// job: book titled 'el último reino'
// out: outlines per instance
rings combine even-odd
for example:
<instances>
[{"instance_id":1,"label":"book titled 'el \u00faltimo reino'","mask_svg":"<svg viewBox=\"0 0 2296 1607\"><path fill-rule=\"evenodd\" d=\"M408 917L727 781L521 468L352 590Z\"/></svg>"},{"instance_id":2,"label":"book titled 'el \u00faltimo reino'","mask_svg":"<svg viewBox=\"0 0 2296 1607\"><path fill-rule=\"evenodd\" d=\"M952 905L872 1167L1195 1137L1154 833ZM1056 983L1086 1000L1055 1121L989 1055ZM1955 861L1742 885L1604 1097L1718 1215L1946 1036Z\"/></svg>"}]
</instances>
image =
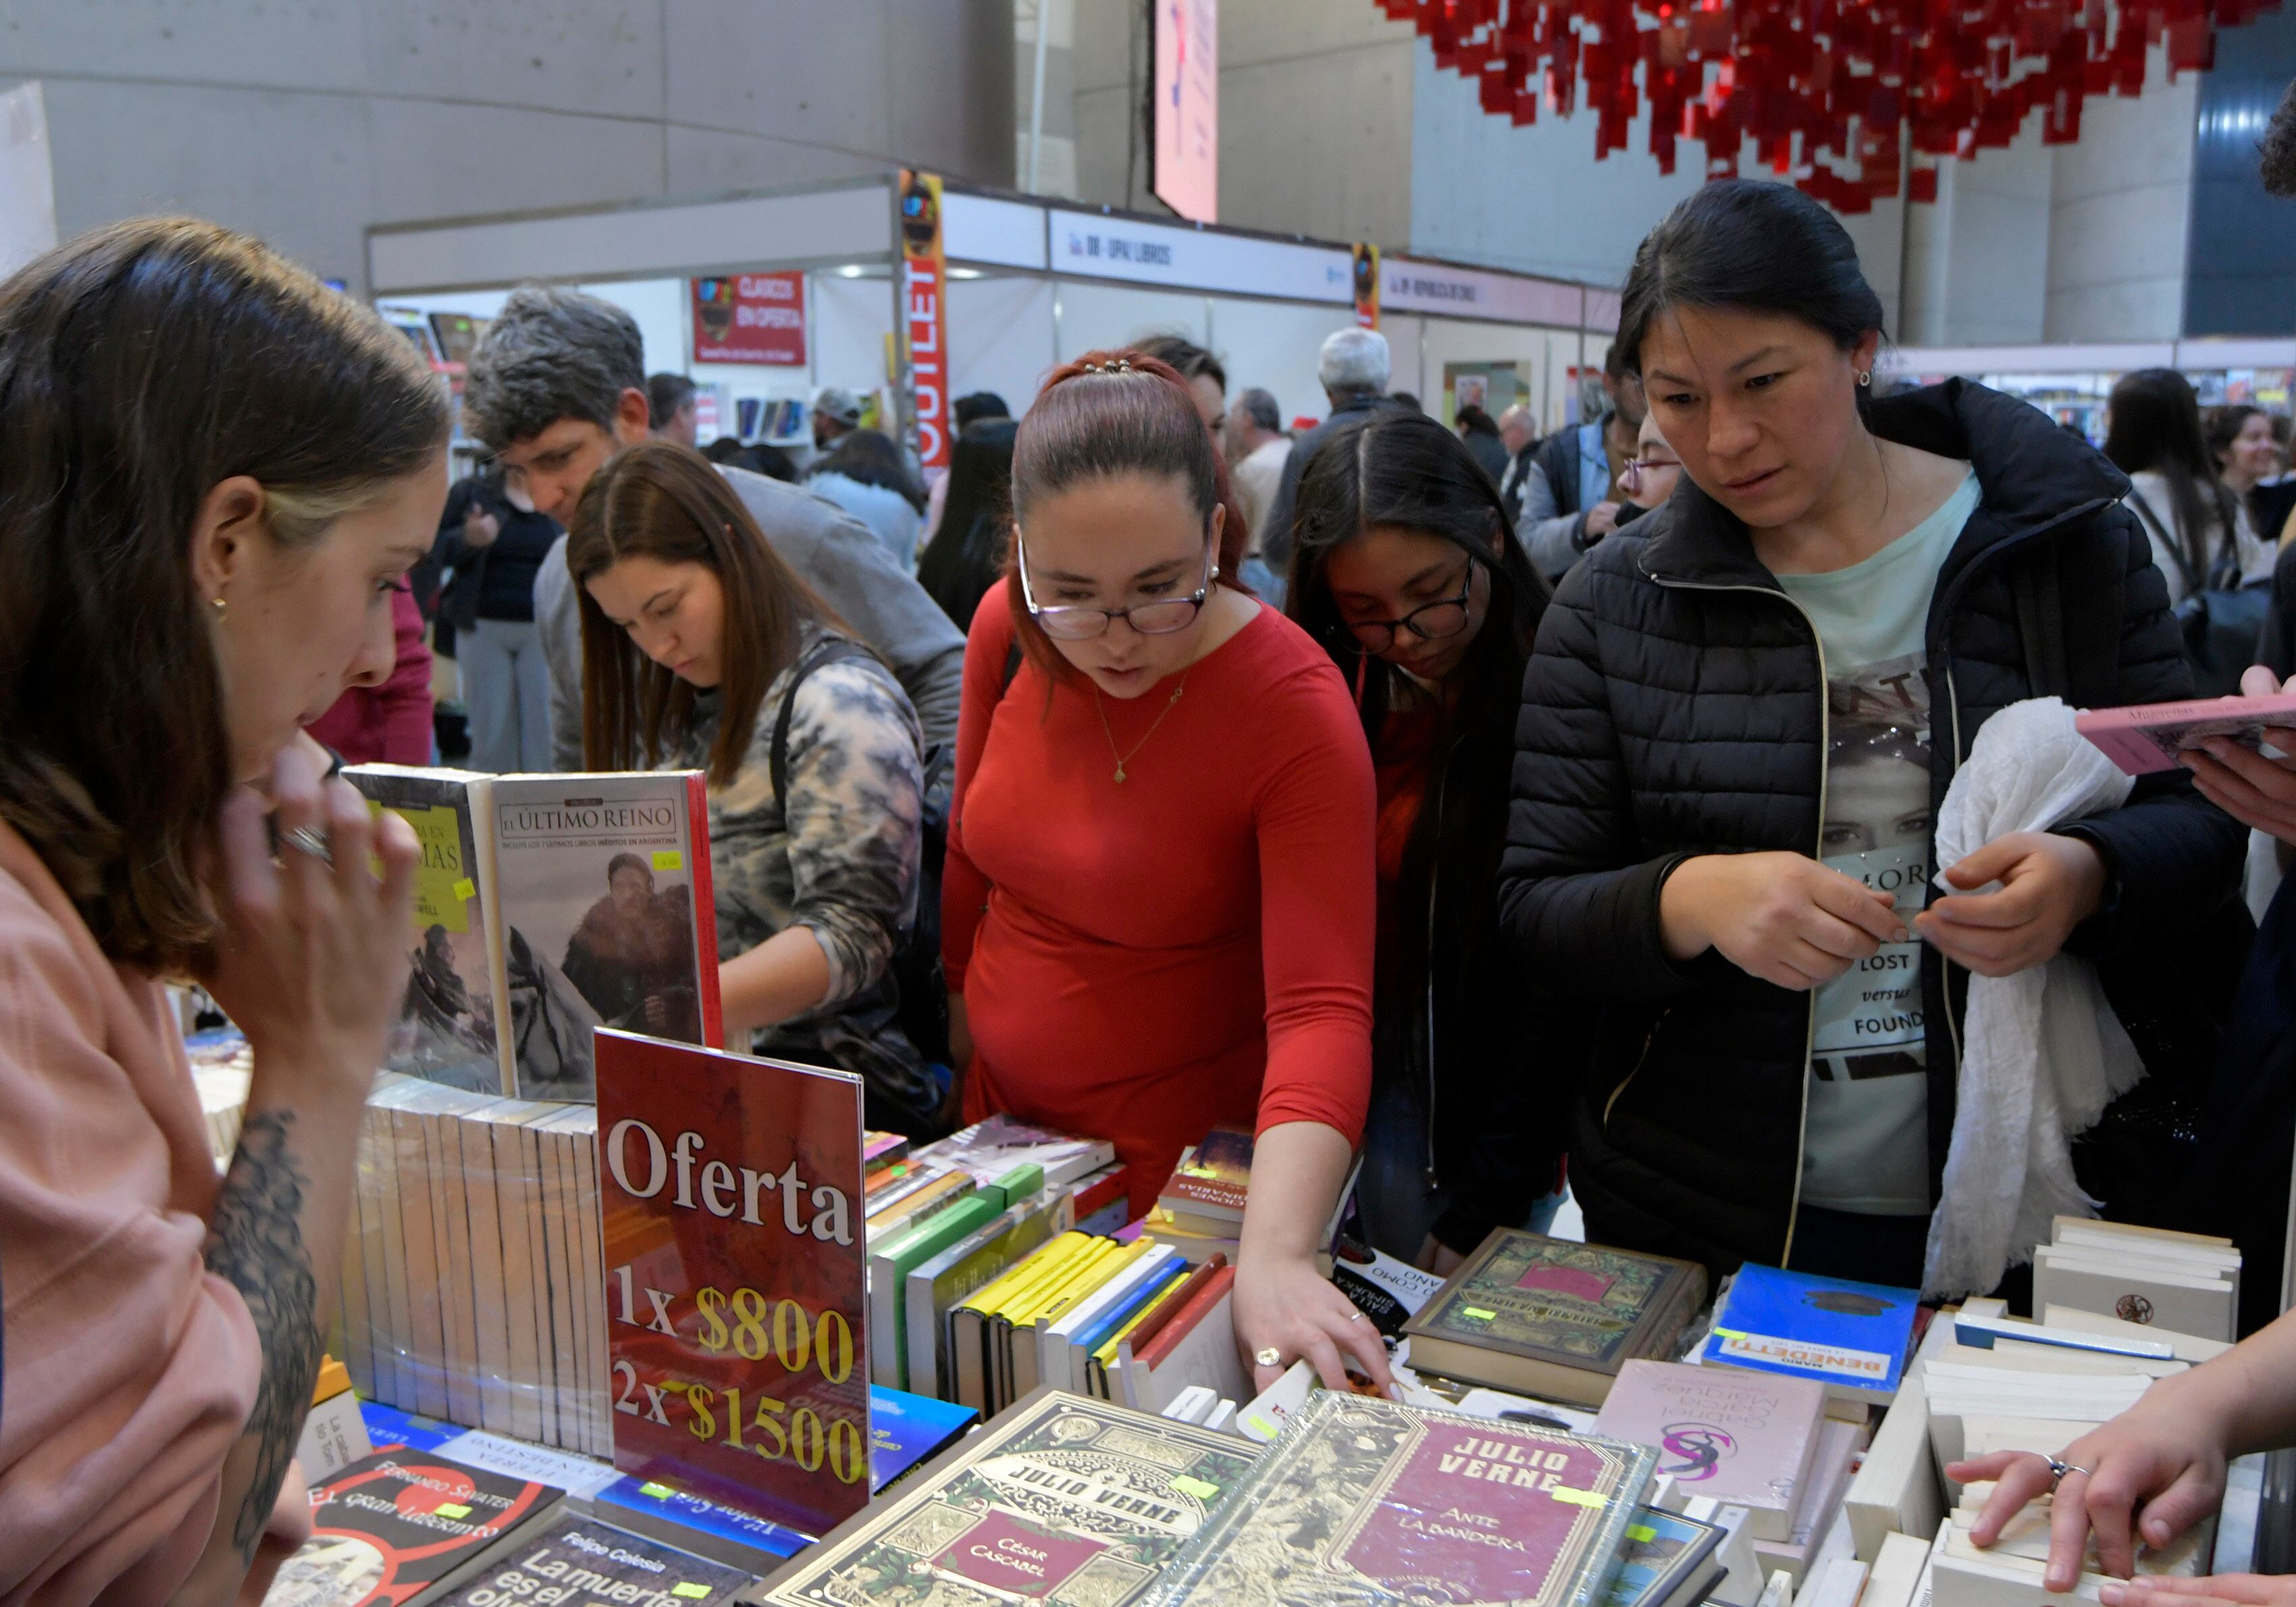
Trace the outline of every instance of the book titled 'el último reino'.
<instances>
[{"instance_id":1,"label":"book titled 'el \u00faltimo reino'","mask_svg":"<svg viewBox=\"0 0 2296 1607\"><path fill-rule=\"evenodd\" d=\"M847 1073L770 1061L600 1029L596 1035L598 1148L615 1464L625 1471L816 1535L867 1504L870 1446L860 1079Z\"/></svg>"}]
</instances>

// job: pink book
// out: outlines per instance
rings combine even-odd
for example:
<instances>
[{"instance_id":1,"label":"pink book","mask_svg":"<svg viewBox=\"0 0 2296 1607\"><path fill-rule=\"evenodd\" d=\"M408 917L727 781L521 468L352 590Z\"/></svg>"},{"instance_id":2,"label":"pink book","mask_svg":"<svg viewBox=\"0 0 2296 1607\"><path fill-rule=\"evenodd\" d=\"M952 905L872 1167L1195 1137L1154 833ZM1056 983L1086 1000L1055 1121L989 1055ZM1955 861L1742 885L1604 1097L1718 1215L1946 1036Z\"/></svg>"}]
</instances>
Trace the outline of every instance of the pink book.
<instances>
[{"instance_id":1,"label":"pink book","mask_svg":"<svg viewBox=\"0 0 2296 1607\"><path fill-rule=\"evenodd\" d=\"M2296 729L2296 695L2282 694L2266 697L2236 696L2083 711L2076 715L2076 729L2127 774L2138 776L2177 769L2179 753L2210 737L2225 737L2251 750L2259 749L2268 729Z\"/></svg>"},{"instance_id":2,"label":"pink book","mask_svg":"<svg viewBox=\"0 0 2296 1607\"><path fill-rule=\"evenodd\" d=\"M1814 1380L1639 1359L1624 1364L1596 1421L1599 1435L1657 1447L1660 1456L1653 1473L1671 1475L1685 1496L1710 1496L1722 1503L1747 1507L1754 1538L1787 1541L1819 1438L1824 1413L1825 1388Z\"/></svg>"}]
</instances>

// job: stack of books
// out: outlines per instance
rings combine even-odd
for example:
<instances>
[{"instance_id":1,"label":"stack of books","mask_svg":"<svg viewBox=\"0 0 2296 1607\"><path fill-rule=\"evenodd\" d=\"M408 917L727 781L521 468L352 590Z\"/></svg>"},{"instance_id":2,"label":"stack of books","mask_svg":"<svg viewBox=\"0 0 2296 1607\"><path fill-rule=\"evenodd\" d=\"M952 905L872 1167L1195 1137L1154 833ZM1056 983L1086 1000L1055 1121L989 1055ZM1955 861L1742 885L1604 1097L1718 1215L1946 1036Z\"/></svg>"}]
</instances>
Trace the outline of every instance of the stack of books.
<instances>
[{"instance_id":1,"label":"stack of books","mask_svg":"<svg viewBox=\"0 0 2296 1607\"><path fill-rule=\"evenodd\" d=\"M2229 1343L2236 1338L2242 1255L2229 1240L2061 1216L2054 1220L2052 1244L2036 1249L2032 1296L2037 1310L2058 1305Z\"/></svg>"},{"instance_id":2,"label":"stack of books","mask_svg":"<svg viewBox=\"0 0 2296 1607\"><path fill-rule=\"evenodd\" d=\"M975 1290L947 1310L944 1334L953 1398L991 1414L1044 1385L1103 1399L1121 1399L1141 1410L1160 1411L1169 1398L1155 1392L1160 1380L1174 1396L1187 1383L1232 1381L1237 1375L1232 1328L1226 1323L1227 1288L1234 1277L1224 1260L1197 1269L1168 1246L1142 1240L1128 1244L1070 1230ZM1152 1363L1141 1361L1152 1337L1163 1343ZM1226 1334L1225 1370L1216 1340Z\"/></svg>"},{"instance_id":3,"label":"stack of books","mask_svg":"<svg viewBox=\"0 0 2296 1607\"><path fill-rule=\"evenodd\" d=\"M2045 1592L2041 1583L2050 1548L2053 1497L2044 1494L2010 1520L1990 1547L1978 1548L1968 1534L1994 1488L1988 1482L1968 1485L1938 1533L1929 1561L1931 1601L1935 1607L2038 1607L2070 1597L2095 1600L2102 1586L2111 1581L2103 1574L2091 1535L2080 1577L2071 1591L2062 1595ZM2135 1559L2137 1577L2193 1577L2207 1571L2213 1544L2215 1523L2212 1518L2198 1524L2165 1547L2139 1546Z\"/></svg>"},{"instance_id":4,"label":"stack of books","mask_svg":"<svg viewBox=\"0 0 2296 1607\"><path fill-rule=\"evenodd\" d=\"M1152 1207L1136 1231L1137 1234L1171 1246L1198 1265L1220 1254L1234 1262L1238 1253L1255 1147L1254 1134L1246 1129L1224 1125L1212 1128L1203 1140L1184 1150ZM1317 1239L1317 1266L1325 1277L1333 1274L1333 1250L1344 1211L1355 1186L1351 1173Z\"/></svg>"},{"instance_id":5,"label":"stack of books","mask_svg":"<svg viewBox=\"0 0 2296 1607\"><path fill-rule=\"evenodd\" d=\"M1687 1607L1713 1570L1712 1528L1644 1509L1652 1453L1615 1441L1344 1396L1318 1396L1274 1447L1063 1391L1037 1390L769 1579L757 1600L778 1607L890 1599L1090 1603L1098 1607L1244 1602L1275 1607L1334 1601L1422 1600L1436 1578L1447 1601L1526 1603L1526 1607Z\"/></svg>"},{"instance_id":6,"label":"stack of books","mask_svg":"<svg viewBox=\"0 0 2296 1607\"><path fill-rule=\"evenodd\" d=\"M1501 1228L1494 1232L1403 1327L1412 1368L1532 1397L1588 1406L1601 1406L1621 1367L1629 1360L1672 1357L1705 1297L1705 1272L1693 1264Z\"/></svg>"},{"instance_id":7,"label":"stack of books","mask_svg":"<svg viewBox=\"0 0 2296 1607\"><path fill-rule=\"evenodd\" d=\"M612 1452L594 1105L505 1099L386 1073L368 1102L362 1131L334 1345L362 1397L425 1415L603 1458Z\"/></svg>"}]
</instances>

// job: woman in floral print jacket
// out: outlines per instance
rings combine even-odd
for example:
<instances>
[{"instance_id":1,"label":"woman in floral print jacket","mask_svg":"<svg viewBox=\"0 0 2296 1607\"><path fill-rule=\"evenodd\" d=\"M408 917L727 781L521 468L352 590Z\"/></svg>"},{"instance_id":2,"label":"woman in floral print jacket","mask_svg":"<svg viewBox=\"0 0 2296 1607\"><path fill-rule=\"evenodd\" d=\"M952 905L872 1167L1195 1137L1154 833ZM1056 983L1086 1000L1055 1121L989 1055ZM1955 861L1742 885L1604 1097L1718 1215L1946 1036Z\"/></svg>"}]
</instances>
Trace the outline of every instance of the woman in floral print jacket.
<instances>
[{"instance_id":1,"label":"woman in floral print jacket","mask_svg":"<svg viewBox=\"0 0 2296 1607\"><path fill-rule=\"evenodd\" d=\"M585 648L585 747L596 769L697 768L707 771L723 1010L729 1044L862 1075L869 1125L913 1132L931 1125L942 1099L937 1080L899 1027L891 958L915 911L922 791L919 721L898 681L774 551L739 499L698 453L652 441L615 457L586 490L570 531L568 562L580 595ZM787 707L783 775L775 776L775 724Z\"/></svg>"}]
</instances>

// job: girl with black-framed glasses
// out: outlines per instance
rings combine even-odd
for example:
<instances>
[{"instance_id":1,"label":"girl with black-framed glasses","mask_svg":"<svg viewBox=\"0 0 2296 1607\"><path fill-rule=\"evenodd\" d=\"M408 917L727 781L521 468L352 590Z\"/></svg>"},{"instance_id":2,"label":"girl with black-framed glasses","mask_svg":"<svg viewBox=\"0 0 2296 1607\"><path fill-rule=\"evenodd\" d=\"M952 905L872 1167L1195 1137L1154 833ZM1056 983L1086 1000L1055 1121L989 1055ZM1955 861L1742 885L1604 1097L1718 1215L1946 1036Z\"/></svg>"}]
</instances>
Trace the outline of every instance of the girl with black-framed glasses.
<instances>
[{"instance_id":1,"label":"girl with black-framed glasses","mask_svg":"<svg viewBox=\"0 0 2296 1607\"><path fill-rule=\"evenodd\" d=\"M1244 537L1211 436L1177 373L1136 352L1101 352L1056 370L1017 429L1013 474L1013 540L1004 581L982 600L969 637L944 890L943 953L968 1121L994 1112L1111 1141L1128 1172L1133 1210L1152 1207L1183 1149L1222 1122L1256 1133L1250 1192L1235 1250L1234 1331L1261 1388L1305 1356L1336 1387L1349 1365L1385 1384L1385 1353L1375 1330L1316 1268L1316 1253L1360 1137L1370 1079L1374 896L1372 770L1342 683L1316 643L1236 582Z\"/></svg>"},{"instance_id":2,"label":"girl with black-framed glasses","mask_svg":"<svg viewBox=\"0 0 2296 1607\"><path fill-rule=\"evenodd\" d=\"M1506 960L1493 891L1504 836L1512 730L1522 674L1547 592L1515 540L1497 489L1466 447L1432 418L1393 409L1344 423L1303 470L1289 610L1327 649L1350 683L1375 767L1379 932L1375 961L1373 1113L1357 1198L1365 1234L1378 1249L1446 1272L1496 1225L1545 1225L1555 1202L1569 1058L1562 1026Z\"/></svg>"}]
</instances>

